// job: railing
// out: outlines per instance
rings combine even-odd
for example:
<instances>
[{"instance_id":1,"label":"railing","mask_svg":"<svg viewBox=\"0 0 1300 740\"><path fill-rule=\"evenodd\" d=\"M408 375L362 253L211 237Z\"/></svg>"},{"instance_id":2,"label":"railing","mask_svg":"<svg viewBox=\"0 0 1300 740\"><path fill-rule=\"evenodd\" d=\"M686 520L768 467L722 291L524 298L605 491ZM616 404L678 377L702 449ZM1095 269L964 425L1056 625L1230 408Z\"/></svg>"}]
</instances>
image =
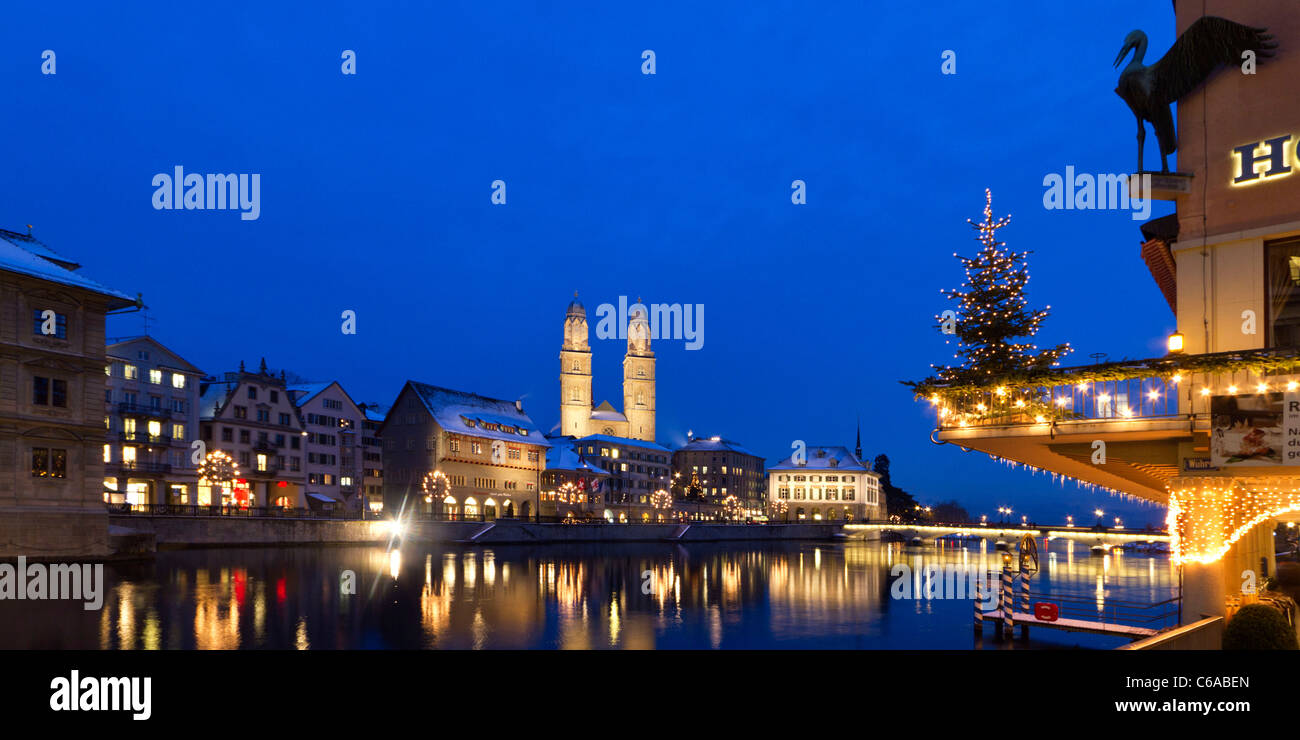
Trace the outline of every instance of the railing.
<instances>
[{"instance_id":1,"label":"railing","mask_svg":"<svg viewBox=\"0 0 1300 740\"><path fill-rule=\"evenodd\" d=\"M516 521L534 523L558 523L618 526L637 525L701 524L747 526L769 524L815 524L836 525L873 523L866 520L793 520L789 521L775 520L764 522L751 519L724 520L698 520L667 515L663 522L656 519L642 520L638 514L625 520L609 519L593 514L569 518L555 515L504 516L499 514L491 517L480 511L469 515L445 512L419 512L412 515L414 519L421 521L464 521L479 522L502 521Z\"/></svg>"},{"instance_id":2,"label":"railing","mask_svg":"<svg viewBox=\"0 0 1300 740\"><path fill-rule=\"evenodd\" d=\"M169 417L172 412L168 409L135 403L122 402L117 405L118 413L122 414L137 415L156 417Z\"/></svg>"},{"instance_id":3,"label":"railing","mask_svg":"<svg viewBox=\"0 0 1300 740\"><path fill-rule=\"evenodd\" d=\"M106 467L119 469L125 471L131 471L144 473L163 474L170 474L172 471L172 465L165 463L161 463L134 461L117 461L119 462L108 463Z\"/></svg>"},{"instance_id":4,"label":"railing","mask_svg":"<svg viewBox=\"0 0 1300 740\"><path fill-rule=\"evenodd\" d=\"M289 519L320 519L357 520L365 518L380 518L376 516L363 517L360 511L337 509L332 510L301 508L259 507L245 507L221 505L105 503L109 513L114 515L196 517L280 518Z\"/></svg>"},{"instance_id":5,"label":"railing","mask_svg":"<svg viewBox=\"0 0 1300 740\"><path fill-rule=\"evenodd\" d=\"M165 441L169 441L173 438L160 435L152 435L145 432L138 432L120 432L119 436L121 440L126 441L145 442L153 444L160 444Z\"/></svg>"},{"instance_id":6,"label":"railing","mask_svg":"<svg viewBox=\"0 0 1300 740\"><path fill-rule=\"evenodd\" d=\"M1058 426L1078 422L1117 422L1164 419L1208 422L1212 397L1229 395L1248 396L1296 389L1300 380L1300 355L1294 349L1233 352L1108 363L1044 371L1024 379L1010 378L1000 384L996 380L985 386L923 386L916 389L937 408L939 430L996 426L1031 425Z\"/></svg>"}]
</instances>

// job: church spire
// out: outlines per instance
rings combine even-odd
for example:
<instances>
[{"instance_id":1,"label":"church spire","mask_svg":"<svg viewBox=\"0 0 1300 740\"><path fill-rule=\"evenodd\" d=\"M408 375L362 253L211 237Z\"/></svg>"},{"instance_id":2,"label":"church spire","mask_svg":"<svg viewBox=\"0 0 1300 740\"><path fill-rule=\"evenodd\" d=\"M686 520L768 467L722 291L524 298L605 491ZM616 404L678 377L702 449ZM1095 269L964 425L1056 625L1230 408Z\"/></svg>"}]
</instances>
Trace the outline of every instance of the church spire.
<instances>
[{"instance_id":1,"label":"church spire","mask_svg":"<svg viewBox=\"0 0 1300 740\"><path fill-rule=\"evenodd\" d=\"M857 420L857 434L855 450L855 454L860 462L862 459L861 437L860 418L860 413Z\"/></svg>"}]
</instances>

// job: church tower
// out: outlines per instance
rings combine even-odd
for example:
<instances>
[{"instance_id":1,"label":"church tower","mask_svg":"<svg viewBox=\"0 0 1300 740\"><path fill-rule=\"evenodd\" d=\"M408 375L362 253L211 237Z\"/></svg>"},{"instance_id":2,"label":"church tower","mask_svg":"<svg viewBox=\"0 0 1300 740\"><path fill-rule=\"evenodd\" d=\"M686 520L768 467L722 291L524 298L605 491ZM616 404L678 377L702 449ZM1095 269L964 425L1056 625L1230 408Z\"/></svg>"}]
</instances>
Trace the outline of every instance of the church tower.
<instances>
[{"instance_id":1,"label":"church tower","mask_svg":"<svg viewBox=\"0 0 1300 740\"><path fill-rule=\"evenodd\" d=\"M628 346L624 362L624 413L628 426L627 437L651 442L655 441L655 359L651 346L650 323L646 306L639 301L629 309Z\"/></svg>"},{"instance_id":2,"label":"church tower","mask_svg":"<svg viewBox=\"0 0 1300 740\"><path fill-rule=\"evenodd\" d=\"M561 434L579 437L586 436L592 411L592 376L591 353L588 341L588 325L584 306L579 302L575 290L574 299L568 307L564 324L564 340L560 354L561 368Z\"/></svg>"}]
</instances>

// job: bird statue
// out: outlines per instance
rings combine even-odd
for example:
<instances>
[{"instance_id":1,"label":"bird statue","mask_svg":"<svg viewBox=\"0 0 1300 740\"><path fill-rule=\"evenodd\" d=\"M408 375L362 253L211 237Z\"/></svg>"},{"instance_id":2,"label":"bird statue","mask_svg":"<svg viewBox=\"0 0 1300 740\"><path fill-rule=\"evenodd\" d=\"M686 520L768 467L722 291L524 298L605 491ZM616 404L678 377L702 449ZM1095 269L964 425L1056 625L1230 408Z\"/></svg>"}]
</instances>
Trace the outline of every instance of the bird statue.
<instances>
[{"instance_id":1,"label":"bird statue","mask_svg":"<svg viewBox=\"0 0 1300 740\"><path fill-rule=\"evenodd\" d=\"M1148 44L1146 33L1138 29L1128 34L1114 64L1117 69L1132 49L1136 52L1121 72L1115 92L1125 101L1138 120L1138 172L1143 171L1143 150L1146 133L1144 121L1152 123L1160 148L1163 174L1168 172L1167 156L1177 151L1177 137L1171 109L1172 104L1201 85L1221 66L1241 64L1245 52L1252 51L1258 59L1272 57L1277 45L1264 28L1255 28L1214 16L1205 16L1194 22L1175 42L1168 52L1157 62L1149 66L1142 64Z\"/></svg>"}]
</instances>

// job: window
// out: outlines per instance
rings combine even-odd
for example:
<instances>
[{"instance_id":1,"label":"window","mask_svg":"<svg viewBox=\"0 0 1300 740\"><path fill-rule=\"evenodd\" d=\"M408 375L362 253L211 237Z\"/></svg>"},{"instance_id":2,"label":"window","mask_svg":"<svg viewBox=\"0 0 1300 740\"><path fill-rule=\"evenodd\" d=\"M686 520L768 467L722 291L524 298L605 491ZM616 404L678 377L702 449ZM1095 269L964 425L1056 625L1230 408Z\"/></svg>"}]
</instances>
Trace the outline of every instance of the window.
<instances>
[{"instance_id":1,"label":"window","mask_svg":"<svg viewBox=\"0 0 1300 740\"><path fill-rule=\"evenodd\" d=\"M243 406L234 406L234 417L237 419L247 419L247 408Z\"/></svg>"},{"instance_id":2,"label":"window","mask_svg":"<svg viewBox=\"0 0 1300 740\"><path fill-rule=\"evenodd\" d=\"M263 409L257 409L257 421L267 423L269 423L270 415L269 410Z\"/></svg>"},{"instance_id":3,"label":"window","mask_svg":"<svg viewBox=\"0 0 1300 740\"><path fill-rule=\"evenodd\" d=\"M184 389L186 385L184 376L178 373L172 373L172 387L176 389Z\"/></svg>"},{"instance_id":4,"label":"window","mask_svg":"<svg viewBox=\"0 0 1300 740\"><path fill-rule=\"evenodd\" d=\"M33 448L31 472L33 477L46 478L66 478L67 450L63 449L43 448Z\"/></svg>"},{"instance_id":5,"label":"window","mask_svg":"<svg viewBox=\"0 0 1300 740\"><path fill-rule=\"evenodd\" d=\"M32 404L50 406L62 408L67 408L67 384L65 380L40 377L33 377Z\"/></svg>"},{"instance_id":6,"label":"window","mask_svg":"<svg viewBox=\"0 0 1300 740\"><path fill-rule=\"evenodd\" d=\"M162 383L162 371L157 369L151 369L149 372L149 379L151 384L155 384L157 385Z\"/></svg>"},{"instance_id":7,"label":"window","mask_svg":"<svg viewBox=\"0 0 1300 740\"><path fill-rule=\"evenodd\" d=\"M286 413L280 413L279 416L279 424L283 426L289 426L291 423L290 415Z\"/></svg>"},{"instance_id":8,"label":"window","mask_svg":"<svg viewBox=\"0 0 1300 740\"><path fill-rule=\"evenodd\" d=\"M175 439L183 439L185 436L185 428L183 424L176 423L172 427L172 437Z\"/></svg>"},{"instance_id":9,"label":"window","mask_svg":"<svg viewBox=\"0 0 1300 740\"><path fill-rule=\"evenodd\" d=\"M248 444L250 441L250 431L246 429L241 429L239 432L239 442L243 444ZM247 461L243 464L247 465Z\"/></svg>"},{"instance_id":10,"label":"window","mask_svg":"<svg viewBox=\"0 0 1300 740\"><path fill-rule=\"evenodd\" d=\"M228 427L223 427L221 433L222 441L227 442L233 442L233 430Z\"/></svg>"},{"instance_id":11,"label":"window","mask_svg":"<svg viewBox=\"0 0 1300 740\"><path fill-rule=\"evenodd\" d=\"M126 379L138 379L139 375L137 365L125 364L123 367L123 377Z\"/></svg>"},{"instance_id":12,"label":"window","mask_svg":"<svg viewBox=\"0 0 1300 740\"><path fill-rule=\"evenodd\" d=\"M112 463L112 446L106 443L103 447L103 461L106 463Z\"/></svg>"},{"instance_id":13,"label":"window","mask_svg":"<svg viewBox=\"0 0 1300 740\"><path fill-rule=\"evenodd\" d=\"M147 427L151 441L161 437L162 430L160 421L149 421Z\"/></svg>"},{"instance_id":14,"label":"window","mask_svg":"<svg viewBox=\"0 0 1300 740\"><path fill-rule=\"evenodd\" d=\"M61 339L67 339L67 319L66 315L54 312L47 309L33 309L33 335L49 336ZM47 322L46 311L52 313L53 322Z\"/></svg>"},{"instance_id":15,"label":"window","mask_svg":"<svg viewBox=\"0 0 1300 740\"><path fill-rule=\"evenodd\" d=\"M272 390L268 393L270 394L270 399L271 403L278 403L278 391Z\"/></svg>"},{"instance_id":16,"label":"window","mask_svg":"<svg viewBox=\"0 0 1300 740\"><path fill-rule=\"evenodd\" d=\"M448 448L450 452L460 452L460 440L455 438L450 438L448 442Z\"/></svg>"},{"instance_id":17,"label":"window","mask_svg":"<svg viewBox=\"0 0 1300 740\"><path fill-rule=\"evenodd\" d=\"M247 398L251 400L257 400L257 389L250 385L247 389Z\"/></svg>"},{"instance_id":18,"label":"window","mask_svg":"<svg viewBox=\"0 0 1300 740\"><path fill-rule=\"evenodd\" d=\"M1268 297L1268 347L1300 347L1300 237L1265 243L1265 268Z\"/></svg>"},{"instance_id":19,"label":"window","mask_svg":"<svg viewBox=\"0 0 1300 740\"><path fill-rule=\"evenodd\" d=\"M471 450L473 454L482 454L482 444L479 442L471 442Z\"/></svg>"},{"instance_id":20,"label":"window","mask_svg":"<svg viewBox=\"0 0 1300 740\"><path fill-rule=\"evenodd\" d=\"M257 464L257 470L264 472L268 470L267 455L259 453L256 458Z\"/></svg>"}]
</instances>

